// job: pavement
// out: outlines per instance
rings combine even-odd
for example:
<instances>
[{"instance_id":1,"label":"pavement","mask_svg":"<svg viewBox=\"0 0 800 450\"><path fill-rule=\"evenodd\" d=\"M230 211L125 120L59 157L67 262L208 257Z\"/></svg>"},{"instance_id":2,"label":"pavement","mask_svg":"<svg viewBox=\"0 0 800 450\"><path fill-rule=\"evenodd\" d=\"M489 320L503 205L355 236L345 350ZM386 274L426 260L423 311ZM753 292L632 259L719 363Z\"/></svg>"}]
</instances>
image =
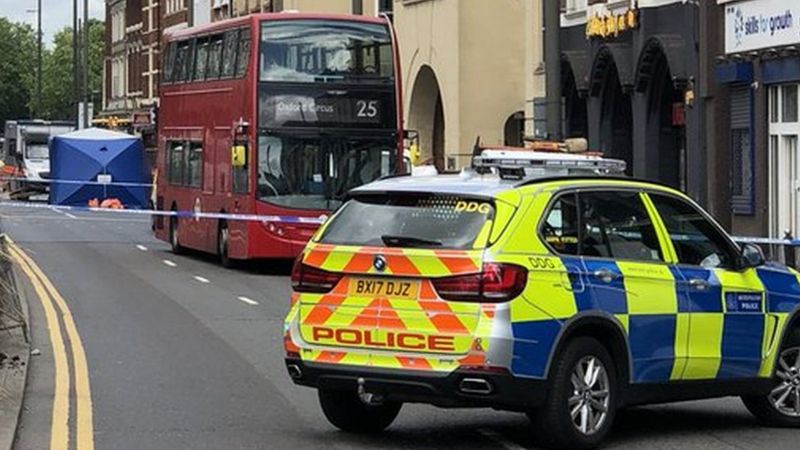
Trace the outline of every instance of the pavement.
<instances>
[{"instance_id":1,"label":"pavement","mask_svg":"<svg viewBox=\"0 0 800 450\"><path fill-rule=\"evenodd\" d=\"M53 445L55 416L64 412L62 406L54 409L59 392L69 396L66 424L72 449L86 434L86 404L90 405L91 445L99 449L221 449L315 448L444 449L520 449L534 446L524 415L481 409L442 409L421 405L406 405L393 426L381 436L353 436L335 430L324 420L313 390L294 386L285 372L282 346L283 320L290 298L289 263L256 263L237 270L223 269L210 257L200 255L174 256L166 244L153 239L147 218L23 209L0 206L0 225L49 280L69 311L58 320L65 333L73 320L76 333L62 345L52 345L46 306L30 282L23 283L30 307L32 348L40 349L42 354L31 359L23 409L15 443L15 449L41 449ZM621 412L606 448L697 449L797 449L797 430L760 428L735 397L717 400L635 408ZM58 390L61 354L65 351L70 372L68 391ZM88 380L80 376L80 351L84 351ZM83 381L89 390L86 396L78 392Z\"/></svg>"}]
</instances>

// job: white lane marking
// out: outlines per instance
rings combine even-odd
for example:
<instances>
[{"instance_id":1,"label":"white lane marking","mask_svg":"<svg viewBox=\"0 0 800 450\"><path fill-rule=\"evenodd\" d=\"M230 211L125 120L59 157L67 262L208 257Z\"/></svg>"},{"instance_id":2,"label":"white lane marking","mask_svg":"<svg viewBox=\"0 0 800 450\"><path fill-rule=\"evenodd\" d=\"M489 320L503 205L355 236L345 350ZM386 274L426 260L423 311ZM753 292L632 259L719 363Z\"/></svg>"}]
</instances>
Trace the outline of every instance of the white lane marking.
<instances>
[{"instance_id":1,"label":"white lane marking","mask_svg":"<svg viewBox=\"0 0 800 450\"><path fill-rule=\"evenodd\" d=\"M199 276L195 275L193 278L197 281L205 284L210 283L210 282L211 281L206 278Z\"/></svg>"},{"instance_id":2,"label":"white lane marking","mask_svg":"<svg viewBox=\"0 0 800 450\"><path fill-rule=\"evenodd\" d=\"M78 217L68 212L62 211L53 206L53 207L49 208L53 211L57 213L65 216L71 219L78 219Z\"/></svg>"},{"instance_id":3,"label":"white lane marking","mask_svg":"<svg viewBox=\"0 0 800 450\"><path fill-rule=\"evenodd\" d=\"M163 260L163 263L168 266L171 267L175 267L178 265L172 261L168 260Z\"/></svg>"},{"instance_id":4,"label":"white lane marking","mask_svg":"<svg viewBox=\"0 0 800 450\"><path fill-rule=\"evenodd\" d=\"M142 251L146 251L149 249L146 246L139 244L135 246L137 247L136 248Z\"/></svg>"},{"instance_id":5,"label":"white lane marking","mask_svg":"<svg viewBox=\"0 0 800 450\"><path fill-rule=\"evenodd\" d=\"M239 300L243 302L252 306L258 306L259 304L258 302L251 299L247 297L243 296L239 296L238 299Z\"/></svg>"},{"instance_id":6,"label":"white lane marking","mask_svg":"<svg viewBox=\"0 0 800 450\"><path fill-rule=\"evenodd\" d=\"M490 429L482 428L477 430L480 434L505 448L509 450L525 450L525 447L521 446L505 437L499 433Z\"/></svg>"}]
</instances>

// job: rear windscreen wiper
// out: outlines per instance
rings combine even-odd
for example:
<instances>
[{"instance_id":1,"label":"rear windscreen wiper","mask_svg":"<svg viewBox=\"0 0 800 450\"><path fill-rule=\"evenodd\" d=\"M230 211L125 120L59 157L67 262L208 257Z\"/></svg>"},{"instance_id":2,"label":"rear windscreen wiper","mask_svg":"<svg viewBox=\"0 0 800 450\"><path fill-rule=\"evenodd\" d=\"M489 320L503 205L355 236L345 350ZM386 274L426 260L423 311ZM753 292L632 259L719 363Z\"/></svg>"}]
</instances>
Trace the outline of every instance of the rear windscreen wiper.
<instances>
[{"instance_id":1,"label":"rear windscreen wiper","mask_svg":"<svg viewBox=\"0 0 800 450\"><path fill-rule=\"evenodd\" d=\"M381 238L384 244L390 247L437 247L442 246L442 242L434 240L430 240L408 236L404 236L382 235Z\"/></svg>"}]
</instances>

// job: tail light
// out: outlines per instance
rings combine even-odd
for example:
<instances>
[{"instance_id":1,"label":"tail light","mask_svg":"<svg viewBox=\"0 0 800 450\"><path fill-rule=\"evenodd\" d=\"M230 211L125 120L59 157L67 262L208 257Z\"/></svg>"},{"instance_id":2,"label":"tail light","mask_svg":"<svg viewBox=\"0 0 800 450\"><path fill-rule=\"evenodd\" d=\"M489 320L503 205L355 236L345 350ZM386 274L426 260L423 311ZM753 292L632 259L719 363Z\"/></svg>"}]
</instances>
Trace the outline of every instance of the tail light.
<instances>
[{"instance_id":1,"label":"tail light","mask_svg":"<svg viewBox=\"0 0 800 450\"><path fill-rule=\"evenodd\" d=\"M495 263L484 263L480 273L433 279L432 283L441 298L452 301L481 302L497 303L511 300L521 294L527 282L527 268L511 264Z\"/></svg>"},{"instance_id":2,"label":"tail light","mask_svg":"<svg viewBox=\"0 0 800 450\"><path fill-rule=\"evenodd\" d=\"M315 268L302 263L303 255L300 255L295 261L292 271L291 280L294 291L306 293L328 293L336 286L341 279L342 275Z\"/></svg>"}]
</instances>

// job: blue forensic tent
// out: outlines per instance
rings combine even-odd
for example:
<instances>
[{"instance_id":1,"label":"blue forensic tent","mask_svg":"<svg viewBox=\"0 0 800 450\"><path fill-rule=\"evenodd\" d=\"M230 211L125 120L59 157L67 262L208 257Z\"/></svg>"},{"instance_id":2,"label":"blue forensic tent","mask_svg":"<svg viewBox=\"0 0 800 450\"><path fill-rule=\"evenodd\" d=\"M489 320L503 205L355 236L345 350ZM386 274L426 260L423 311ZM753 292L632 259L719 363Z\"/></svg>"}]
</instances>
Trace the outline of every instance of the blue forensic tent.
<instances>
[{"instance_id":1,"label":"blue forensic tent","mask_svg":"<svg viewBox=\"0 0 800 450\"><path fill-rule=\"evenodd\" d=\"M50 141L50 203L57 205L86 206L91 199L103 200L116 197L126 208L140 208L148 206L149 176L145 171L144 151L143 144L139 138L127 134L96 128L90 128L55 137Z\"/></svg>"}]
</instances>

